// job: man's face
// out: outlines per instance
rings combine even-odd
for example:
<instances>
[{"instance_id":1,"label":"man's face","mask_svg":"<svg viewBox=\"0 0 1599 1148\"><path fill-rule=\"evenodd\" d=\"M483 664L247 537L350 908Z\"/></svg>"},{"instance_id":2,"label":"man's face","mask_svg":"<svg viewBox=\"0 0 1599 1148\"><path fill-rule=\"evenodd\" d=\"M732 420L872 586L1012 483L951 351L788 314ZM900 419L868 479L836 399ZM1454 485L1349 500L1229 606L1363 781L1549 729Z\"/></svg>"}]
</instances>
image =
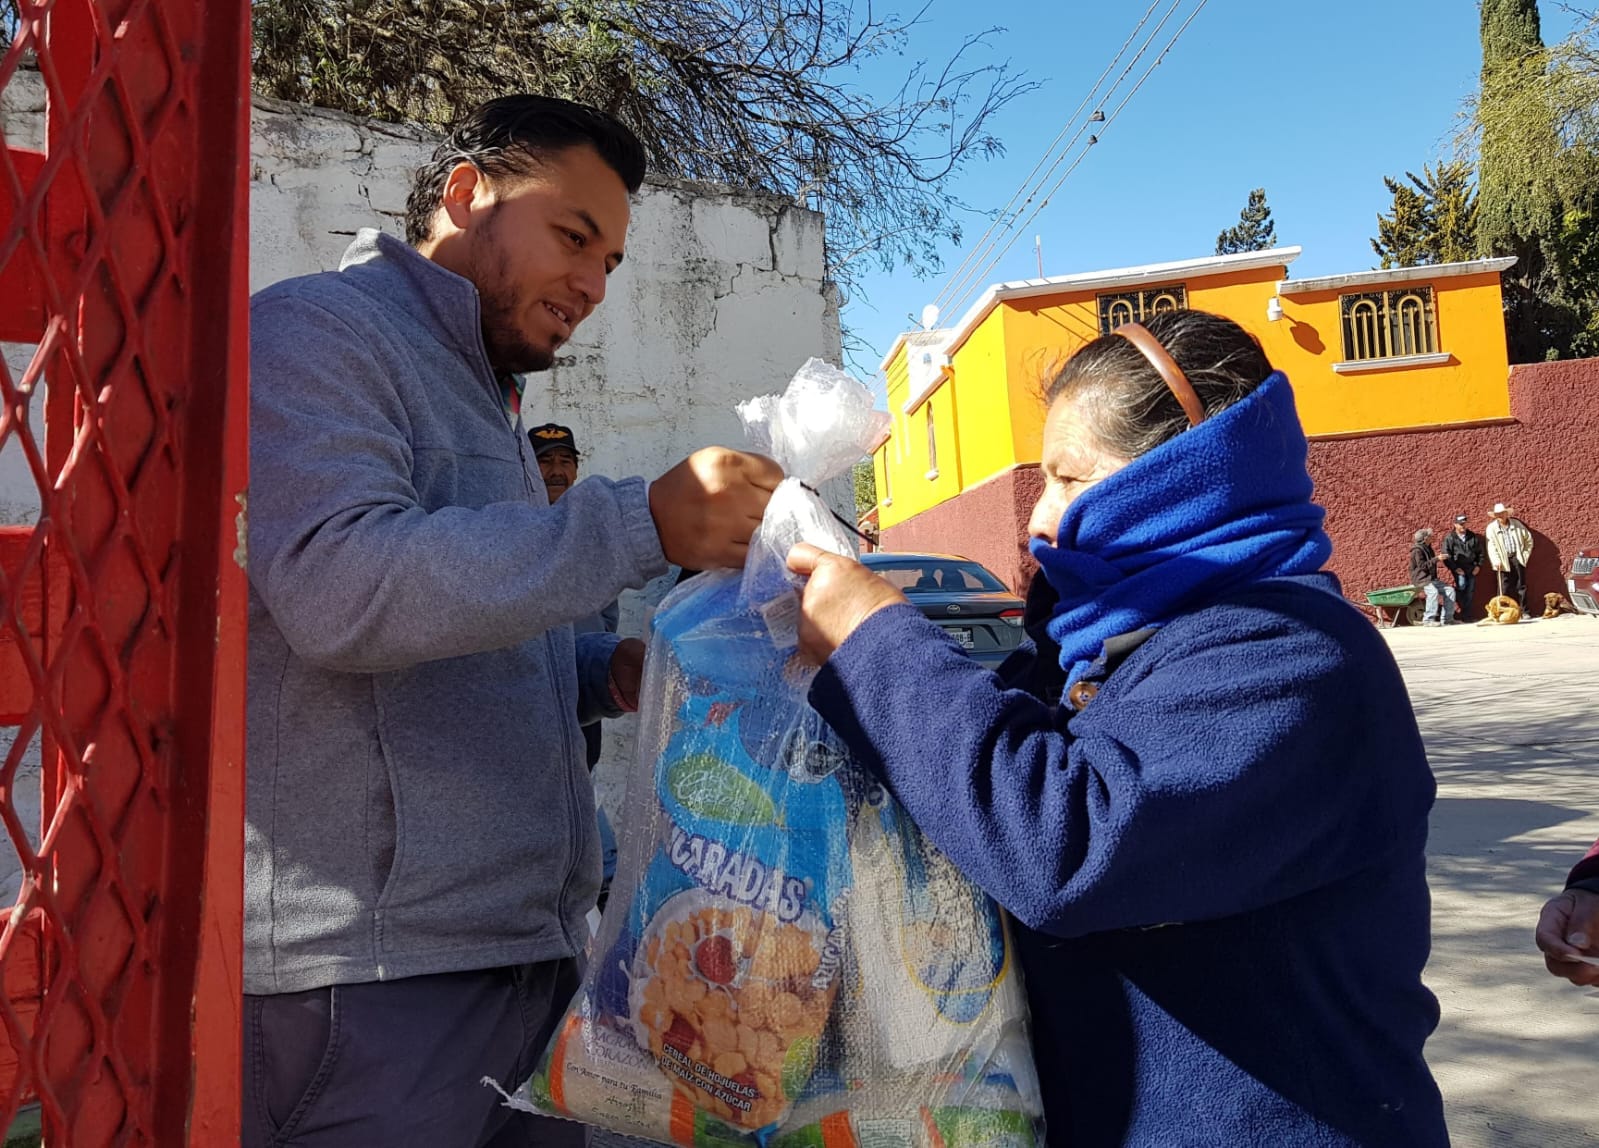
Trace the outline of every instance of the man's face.
<instances>
[{"instance_id":1,"label":"man's face","mask_svg":"<svg viewBox=\"0 0 1599 1148\"><path fill-rule=\"evenodd\" d=\"M1465 523L1457 523L1454 525L1454 529L1457 534L1462 536L1466 533L1467 527Z\"/></svg>"},{"instance_id":2,"label":"man's face","mask_svg":"<svg viewBox=\"0 0 1599 1148\"><path fill-rule=\"evenodd\" d=\"M537 456L537 463L548 492L549 500L553 504L568 491L577 478L578 462L576 455L570 448L557 446L545 450Z\"/></svg>"},{"instance_id":3,"label":"man's face","mask_svg":"<svg viewBox=\"0 0 1599 1148\"><path fill-rule=\"evenodd\" d=\"M499 176L475 189L472 208L450 219L462 227L468 245L461 270L479 290L483 336L492 367L503 375L549 369L557 351L604 298L608 276L621 262L630 212L629 195L621 179L592 148L583 144L535 161L524 174Z\"/></svg>"}]
</instances>

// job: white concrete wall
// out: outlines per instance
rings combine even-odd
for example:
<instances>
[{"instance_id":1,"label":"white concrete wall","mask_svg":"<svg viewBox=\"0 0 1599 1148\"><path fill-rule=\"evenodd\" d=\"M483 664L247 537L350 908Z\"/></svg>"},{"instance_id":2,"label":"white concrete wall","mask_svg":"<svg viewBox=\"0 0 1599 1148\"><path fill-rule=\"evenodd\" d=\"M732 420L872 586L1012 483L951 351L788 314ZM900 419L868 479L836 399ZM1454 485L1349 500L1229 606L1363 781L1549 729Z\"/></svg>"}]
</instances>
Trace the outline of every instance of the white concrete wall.
<instances>
[{"instance_id":1,"label":"white concrete wall","mask_svg":"<svg viewBox=\"0 0 1599 1148\"><path fill-rule=\"evenodd\" d=\"M0 93L0 128L8 147L38 151L44 148L45 89L37 70L19 69ZM13 440L0 450L0 526L31 523L37 520L39 509L38 491L21 448ZM0 342L0 353L15 383L31 361L33 346ZM40 385L28 410L28 427L42 449L43 443L43 416L45 388Z\"/></svg>"},{"instance_id":2,"label":"white concrete wall","mask_svg":"<svg viewBox=\"0 0 1599 1148\"><path fill-rule=\"evenodd\" d=\"M528 424L557 420L575 428L587 473L655 476L700 445L744 443L733 407L747 397L778 389L809 356L841 360L837 298L824 279L822 217L777 198L703 185L651 181L636 199L626 261L612 278L605 303L584 325L554 370L529 377L524 415ZM372 225L403 235L403 212L412 174L433 148L433 137L417 129L367 123L340 114L258 99L253 108L251 159L251 289L285 278L333 268L356 230ZM0 452L0 519L29 520L37 513L37 494L13 447ZM40 146L42 97L18 86L0 109L7 138ZM644 592L623 597L622 631L640 633L645 608L666 591L668 578ZM837 509L853 516L853 498L847 475L826 491ZM626 746L625 727L608 739L608 763ZM26 361L27 348L5 348L14 370Z\"/></svg>"},{"instance_id":3,"label":"white concrete wall","mask_svg":"<svg viewBox=\"0 0 1599 1148\"><path fill-rule=\"evenodd\" d=\"M606 301L582 327L553 370L529 378L525 416L531 424L553 419L573 426L590 471L607 474L657 474L697 446L743 443L733 406L746 397L782 387L794 370L813 354L837 362L841 354L837 308L823 277L822 216L781 200L705 185L652 181L637 196L626 261L610 280ZM417 130L365 123L336 114L257 99L252 136L252 290L295 274L334 267L356 229L372 225L403 235L403 212L412 172L431 153L433 139Z\"/></svg>"},{"instance_id":4,"label":"white concrete wall","mask_svg":"<svg viewBox=\"0 0 1599 1148\"><path fill-rule=\"evenodd\" d=\"M823 218L783 200L699 184L652 181L636 197L626 260L609 281L607 298L549 372L529 376L523 414L528 426L554 420L573 427L587 474L655 476L700 446L744 444L733 407L745 398L781 388L808 357L841 360L836 296L823 280ZM286 277L335 267L356 229L372 225L402 236L404 207L414 169L431 154L434 138L417 130L364 122L333 113L258 98L253 109L251 189L251 287L257 289ZM603 799L614 810L620 800L621 763L631 751L631 719L607 724L606 755L597 775ZM645 610L670 588L669 577L622 599L621 632L642 635ZM847 476L826 491L837 509L853 516L853 493Z\"/></svg>"}]
</instances>

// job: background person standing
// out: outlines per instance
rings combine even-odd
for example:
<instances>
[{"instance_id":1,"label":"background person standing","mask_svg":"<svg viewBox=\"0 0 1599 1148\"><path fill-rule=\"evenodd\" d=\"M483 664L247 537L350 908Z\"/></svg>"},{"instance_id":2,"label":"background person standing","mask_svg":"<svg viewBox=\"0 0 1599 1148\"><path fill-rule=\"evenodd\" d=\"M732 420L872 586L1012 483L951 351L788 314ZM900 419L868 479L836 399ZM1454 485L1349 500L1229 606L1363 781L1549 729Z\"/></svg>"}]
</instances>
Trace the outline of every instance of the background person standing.
<instances>
[{"instance_id":1,"label":"background person standing","mask_svg":"<svg viewBox=\"0 0 1599 1148\"><path fill-rule=\"evenodd\" d=\"M1482 565L1486 562L1486 554L1482 536L1469 529L1467 514L1456 515L1453 528L1444 541L1445 563L1455 580L1457 620L1469 622L1475 588L1475 578Z\"/></svg>"},{"instance_id":2,"label":"background person standing","mask_svg":"<svg viewBox=\"0 0 1599 1148\"><path fill-rule=\"evenodd\" d=\"M571 428L555 423L547 423L528 430L529 440L551 504L555 505L577 480L581 458ZM597 824L602 852L602 879L597 905L603 912L617 860L617 843L614 830L603 807L596 801ZM616 634L619 620L619 602L614 600L595 615L573 622L574 635L594 633ZM596 712L581 727L586 749L586 763L591 774L601 757L603 748L602 720ZM637 646L635 653L641 664L644 651L642 641L633 637L620 642ZM619 708L630 713L633 709L624 698L615 698Z\"/></svg>"},{"instance_id":3,"label":"background person standing","mask_svg":"<svg viewBox=\"0 0 1599 1148\"><path fill-rule=\"evenodd\" d=\"M1434 533L1431 528L1424 527L1415 531L1409 559L1409 567L1412 584L1424 590L1425 598L1424 625L1443 625L1454 620L1456 590L1437 578L1437 556L1430 541Z\"/></svg>"},{"instance_id":4,"label":"background person standing","mask_svg":"<svg viewBox=\"0 0 1599 1148\"><path fill-rule=\"evenodd\" d=\"M1492 566L1499 576L1499 594L1514 598L1526 614L1526 568L1529 563L1533 545L1531 532L1503 502L1495 504L1492 511L1493 518L1485 530L1487 555Z\"/></svg>"}]
</instances>

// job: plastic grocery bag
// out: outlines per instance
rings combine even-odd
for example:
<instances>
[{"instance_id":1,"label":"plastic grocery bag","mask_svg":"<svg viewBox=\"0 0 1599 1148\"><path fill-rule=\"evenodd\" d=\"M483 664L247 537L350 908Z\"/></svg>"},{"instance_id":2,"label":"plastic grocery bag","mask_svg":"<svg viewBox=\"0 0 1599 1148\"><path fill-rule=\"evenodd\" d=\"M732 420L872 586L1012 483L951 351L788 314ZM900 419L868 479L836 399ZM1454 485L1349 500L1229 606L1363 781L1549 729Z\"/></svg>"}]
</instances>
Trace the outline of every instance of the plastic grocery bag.
<instances>
[{"instance_id":1,"label":"plastic grocery bag","mask_svg":"<svg viewBox=\"0 0 1599 1148\"><path fill-rule=\"evenodd\" d=\"M743 572L704 573L672 591L655 617L645 667L637 753L619 824L622 851L607 910L590 948L584 981L531 1080L524 1107L678 1145L772 1144L784 1147L1041 1145L1041 1103L1027 1039L1025 1003L1001 912L921 836L886 790L861 768L805 699L814 670L796 658L797 579L785 569L786 553L798 540L850 554L852 540L814 492L815 485L849 470L887 425L862 385L827 364L811 359L784 392L739 407L755 448L774 456L789 476L774 494Z\"/></svg>"}]
</instances>

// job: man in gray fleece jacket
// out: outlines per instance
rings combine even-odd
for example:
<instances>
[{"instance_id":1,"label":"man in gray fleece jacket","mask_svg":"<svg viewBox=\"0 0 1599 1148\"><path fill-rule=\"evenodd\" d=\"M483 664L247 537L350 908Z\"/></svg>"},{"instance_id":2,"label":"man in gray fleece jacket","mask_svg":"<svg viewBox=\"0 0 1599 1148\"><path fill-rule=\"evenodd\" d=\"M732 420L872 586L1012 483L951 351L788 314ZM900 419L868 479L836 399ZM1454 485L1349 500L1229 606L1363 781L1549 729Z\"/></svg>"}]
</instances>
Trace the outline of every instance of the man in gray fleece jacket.
<instances>
[{"instance_id":1,"label":"man in gray fleece jacket","mask_svg":"<svg viewBox=\"0 0 1599 1148\"><path fill-rule=\"evenodd\" d=\"M632 193L643 181L644 151L629 131L605 115L567 102L519 95L486 103L457 126L418 175L406 216L409 243L362 231L337 271L279 283L252 300L249 701L247 753L244 1144L439 1148L582 1143L580 1126L510 1113L478 1080L487 1075L512 1088L526 1076L572 992L601 865L578 719L634 703L641 669L637 646L597 633L575 642L570 624L675 565L739 566L780 470L770 460L720 449L699 452L654 481L587 479L553 506L504 407L510 376L541 370L604 296L607 275L621 262Z\"/></svg>"}]
</instances>

